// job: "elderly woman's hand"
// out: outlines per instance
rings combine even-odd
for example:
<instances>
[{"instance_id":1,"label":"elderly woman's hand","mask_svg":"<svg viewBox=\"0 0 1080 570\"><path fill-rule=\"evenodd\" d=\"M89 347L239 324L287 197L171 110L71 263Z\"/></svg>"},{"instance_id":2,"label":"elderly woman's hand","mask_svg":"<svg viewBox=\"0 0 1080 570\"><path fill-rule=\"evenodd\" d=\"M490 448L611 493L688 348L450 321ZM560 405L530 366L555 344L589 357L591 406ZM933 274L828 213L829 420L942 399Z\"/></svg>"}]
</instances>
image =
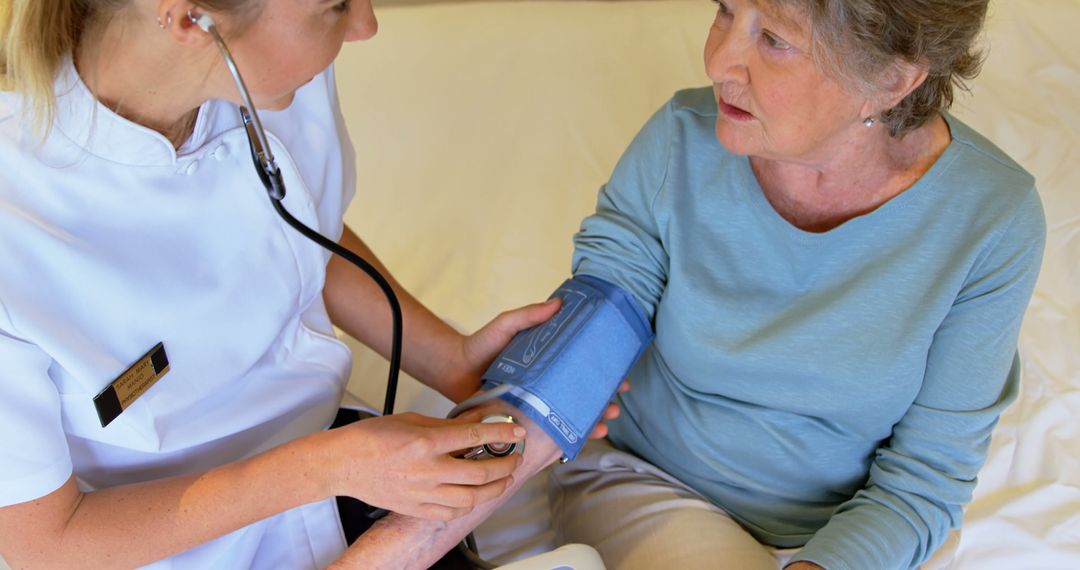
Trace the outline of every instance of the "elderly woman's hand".
<instances>
[{"instance_id":1,"label":"elderly woman's hand","mask_svg":"<svg viewBox=\"0 0 1080 570\"><path fill-rule=\"evenodd\" d=\"M615 419L619 417L621 413L621 409L615 402L609 403L600 421L593 429L589 436L589 439L600 439L607 436L608 430L607 421ZM628 380L624 380L618 389L618 393L624 393L630 390L630 384Z\"/></svg>"}]
</instances>

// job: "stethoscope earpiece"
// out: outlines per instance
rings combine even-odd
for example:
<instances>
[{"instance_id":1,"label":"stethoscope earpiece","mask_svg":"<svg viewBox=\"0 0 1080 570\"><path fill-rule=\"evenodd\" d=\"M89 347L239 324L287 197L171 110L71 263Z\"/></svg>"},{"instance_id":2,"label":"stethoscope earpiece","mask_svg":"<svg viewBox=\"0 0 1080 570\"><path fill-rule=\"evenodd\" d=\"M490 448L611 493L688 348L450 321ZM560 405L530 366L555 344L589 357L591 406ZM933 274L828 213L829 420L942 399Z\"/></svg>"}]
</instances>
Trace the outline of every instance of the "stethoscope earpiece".
<instances>
[{"instance_id":1,"label":"stethoscope earpiece","mask_svg":"<svg viewBox=\"0 0 1080 570\"><path fill-rule=\"evenodd\" d=\"M215 23L212 17L208 14L203 14L196 16L190 9L187 13L187 19L205 32L209 33L211 28L215 26Z\"/></svg>"},{"instance_id":2,"label":"stethoscope earpiece","mask_svg":"<svg viewBox=\"0 0 1080 570\"><path fill-rule=\"evenodd\" d=\"M214 19L208 14L195 14L189 10L186 15L189 21L211 36L217 46L236 85L243 102L239 109L243 124L247 132L258 171L272 199L279 200L284 199L284 185L281 181L276 163L269 145L269 141L263 128L254 104L237 65L216 26Z\"/></svg>"}]
</instances>

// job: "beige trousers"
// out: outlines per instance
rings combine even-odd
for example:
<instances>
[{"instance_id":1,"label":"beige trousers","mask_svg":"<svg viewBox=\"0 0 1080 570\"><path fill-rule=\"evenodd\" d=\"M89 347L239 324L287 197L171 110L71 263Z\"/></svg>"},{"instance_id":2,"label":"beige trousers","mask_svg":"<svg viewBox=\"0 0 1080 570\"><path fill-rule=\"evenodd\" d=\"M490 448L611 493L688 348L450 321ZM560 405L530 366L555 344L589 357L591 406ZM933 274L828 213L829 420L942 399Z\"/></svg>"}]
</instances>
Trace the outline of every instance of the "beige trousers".
<instances>
[{"instance_id":1,"label":"beige trousers","mask_svg":"<svg viewBox=\"0 0 1080 570\"><path fill-rule=\"evenodd\" d=\"M608 570L695 570L700 569L775 570L786 564L798 549L780 549L760 544L728 515L688 486L648 462L614 448L606 440L590 441L575 462L554 466L549 479L549 499L556 544L581 543L593 546L600 554ZM920 566L921 570L949 570L959 545L961 533L957 529L929 560Z\"/></svg>"},{"instance_id":2,"label":"beige trousers","mask_svg":"<svg viewBox=\"0 0 1080 570\"><path fill-rule=\"evenodd\" d=\"M658 468L601 440L590 442L575 461L554 468L549 481L549 497L557 544L580 543L591 545L598 550L608 570L691 570L700 569L777 570L797 549L780 550L762 545L721 509L681 482Z\"/></svg>"}]
</instances>

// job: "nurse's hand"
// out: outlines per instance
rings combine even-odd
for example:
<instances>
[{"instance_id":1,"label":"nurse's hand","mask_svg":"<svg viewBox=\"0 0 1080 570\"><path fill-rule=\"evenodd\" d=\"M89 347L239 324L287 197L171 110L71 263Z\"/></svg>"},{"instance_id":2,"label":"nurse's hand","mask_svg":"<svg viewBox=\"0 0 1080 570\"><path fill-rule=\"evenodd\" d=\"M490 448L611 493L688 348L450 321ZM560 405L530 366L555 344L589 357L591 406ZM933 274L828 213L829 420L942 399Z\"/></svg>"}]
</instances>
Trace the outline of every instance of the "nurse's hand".
<instances>
[{"instance_id":1,"label":"nurse's hand","mask_svg":"<svg viewBox=\"0 0 1080 570\"><path fill-rule=\"evenodd\" d=\"M513 424L499 423L483 424L460 419L450 420L436 419L412 413L405 413L365 420L315 435L320 446L319 461L328 466L327 494L351 496L378 507L410 516L444 521L460 517L472 511L474 506L494 499L503 493L511 481L510 475L521 461L520 455L477 461L454 458L451 453L488 443L521 441L526 429Z\"/></svg>"},{"instance_id":2,"label":"nurse's hand","mask_svg":"<svg viewBox=\"0 0 1080 570\"><path fill-rule=\"evenodd\" d=\"M554 316L561 305L561 299L556 297L543 303L538 303L503 312L471 335L458 337L456 348L449 353L453 355L440 391L447 397L458 404L473 394L480 388L481 376L498 355L519 331L541 324Z\"/></svg>"},{"instance_id":3,"label":"nurse's hand","mask_svg":"<svg viewBox=\"0 0 1080 570\"><path fill-rule=\"evenodd\" d=\"M555 297L545 302L529 305L502 313L472 335L461 337L460 357L457 364L450 368L454 371L440 391L456 403L463 401L477 392L481 384L481 376L498 355L519 331L541 324L551 318L561 306L561 299ZM589 439L599 439L607 436L608 430L606 422L619 417L621 411L617 404L609 403L600 420L589 435ZM619 386L618 392L622 393L631 389L627 380Z\"/></svg>"}]
</instances>

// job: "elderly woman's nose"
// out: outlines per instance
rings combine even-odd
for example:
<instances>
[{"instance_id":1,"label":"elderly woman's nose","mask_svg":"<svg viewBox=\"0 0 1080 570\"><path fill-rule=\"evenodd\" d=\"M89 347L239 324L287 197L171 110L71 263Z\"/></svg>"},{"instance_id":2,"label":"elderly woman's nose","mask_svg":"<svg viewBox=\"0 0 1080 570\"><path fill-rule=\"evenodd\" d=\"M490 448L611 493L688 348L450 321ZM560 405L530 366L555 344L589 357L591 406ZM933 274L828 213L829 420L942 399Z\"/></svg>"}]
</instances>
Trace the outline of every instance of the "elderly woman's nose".
<instances>
[{"instance_id":1,"label":"elderly woman's nose","mask_svg":"<svg viewBox=\"0 0 1080 570\"><path fill-rule=\"evenodd\" d=\"M352 7L348 15L348 29L345 36L345 41L357 41L370 39L378 32L378 22L372 8L371 0L357 0Z\"/></svg>"},{"instance_id":2,"label":"elderly woman's nose","mask_svg":"<svg viewBox=\"0 0 1080 570\"><path fill-rule=\"evenodd\" d=\"M748 79L748 72L745 59L745 54L738 39L731 34L710 38L706 45L705 61L707 74L713 82L734 81L745 83Z\"/></svg>"}]
</instances>

